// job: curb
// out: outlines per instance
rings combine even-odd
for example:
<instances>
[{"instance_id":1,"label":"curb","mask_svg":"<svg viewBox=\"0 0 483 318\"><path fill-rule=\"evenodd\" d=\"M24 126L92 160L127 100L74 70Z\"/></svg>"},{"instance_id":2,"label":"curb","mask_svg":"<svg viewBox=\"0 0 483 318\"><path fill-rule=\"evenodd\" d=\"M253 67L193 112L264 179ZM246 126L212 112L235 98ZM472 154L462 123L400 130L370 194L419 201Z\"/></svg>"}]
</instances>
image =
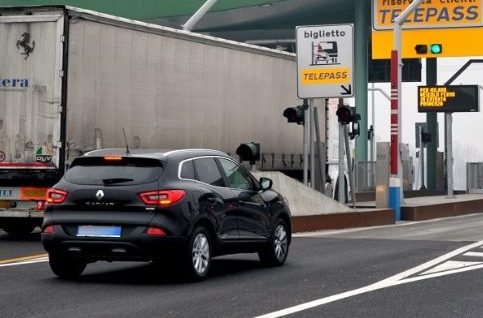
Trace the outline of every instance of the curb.
<instances>
[{"instance_id":1,"label":"curb","mask_svg":"<svg viewBox=\"0 0 483 318\"><path fill-rule=\"evenodd\" d=\"M472 200L429 205L411 206L401 206L402 218L403 220L414 221L420 221L439 218L446 217L457 216L476 213L483 213L483 199Z\"/></svg>"},{"instance_id":2,"label":"curb","mask_svg":"<svg viewBox=\"0 0 483 318\"><path fill-rule=\"evenodd\" d=\"M365 227L381 225L387 225L395 223L394 213L392 209L372 209L370 210L362 210L354 212L317 215L297 216L292 216L292 232L305 232L322 230L339 229L361 227Z\"/></svg>"}]
</instances>

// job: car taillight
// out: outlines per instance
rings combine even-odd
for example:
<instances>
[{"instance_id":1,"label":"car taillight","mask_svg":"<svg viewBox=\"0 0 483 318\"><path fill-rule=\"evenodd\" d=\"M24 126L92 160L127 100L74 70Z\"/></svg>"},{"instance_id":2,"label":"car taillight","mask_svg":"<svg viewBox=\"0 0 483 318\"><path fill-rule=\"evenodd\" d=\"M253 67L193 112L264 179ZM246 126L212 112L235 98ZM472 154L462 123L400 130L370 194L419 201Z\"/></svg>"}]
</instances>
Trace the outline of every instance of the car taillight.
<instances>
[{"instance_id":1,"label":"car taillight","mask_svg":"<svg viewBox=\"0 0 483 318\"><path fill-rule=\"evenodd\" d=\"M103 157L105 159L103 160L110 161L121 161L123 160L121 156L107 156Z\"/></svg>"},{"instance_id":2,"label":"car taillight","mask_svg":"<svg viewBox=\"0 0 483 318\"><path fill-rule=\"evenodd\" d=\"M151 205L155 205L163 207L171 205L176 203L180 201L185 197L186 193L184 190L161 190L157 191L152 191L140 193L139 195L144 204Z\"/></svg>"},{"instance_id":3,"label":"car taillight","mask_svg":"<svg viewBox=\"0 0 483 318\"><path fill-rule=\"evenodd\" d=\"M49 203L63 203L66 198L68 193L64 191L57 189L51 188L47 190L46 197L46 202Z\"/></svg>"},{"instance_id":4,"label":"car taillight","mask_svg":"<svg viewBox=\"0 0 483 318\"><path fill-rule=\"evenodd\" d=\"M167 235L167 234L163 229L156 227L148 227L146 233L151 236L158 236L162 237Z\"/></svg>"},{"instance_id":5,"label":"car taillight","mask_svg":"<svg viewBox=\"0 0 483 318\"><path fill-rule=\"evenodd\" d=\"M54 225L49 225L45 226L42 230L42 233L45 234L53 234L54 232Z\"/></svg>"}]
</instances>

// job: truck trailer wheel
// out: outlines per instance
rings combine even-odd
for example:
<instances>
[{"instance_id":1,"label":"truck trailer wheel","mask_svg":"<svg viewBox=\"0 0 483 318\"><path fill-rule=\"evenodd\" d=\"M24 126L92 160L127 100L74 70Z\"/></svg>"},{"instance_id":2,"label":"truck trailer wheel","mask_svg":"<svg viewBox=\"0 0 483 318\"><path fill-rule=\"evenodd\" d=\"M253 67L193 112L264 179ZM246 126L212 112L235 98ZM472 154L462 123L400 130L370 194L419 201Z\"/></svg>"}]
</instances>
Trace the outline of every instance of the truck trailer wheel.
<instances>
[{"instance_id":1,"label":"truck trailer wheel","mask_svg":"<svg viewBox=\"0 0 483 318\"><path fill-rule=\"evenodd\" d=\"M31 223L32 222L20 221L12 221L14 222L9 222L1 225L4 231L11 235L16 236L25 236L29 234L35 229L36 225Z\"/></svg>"}]
</instances>

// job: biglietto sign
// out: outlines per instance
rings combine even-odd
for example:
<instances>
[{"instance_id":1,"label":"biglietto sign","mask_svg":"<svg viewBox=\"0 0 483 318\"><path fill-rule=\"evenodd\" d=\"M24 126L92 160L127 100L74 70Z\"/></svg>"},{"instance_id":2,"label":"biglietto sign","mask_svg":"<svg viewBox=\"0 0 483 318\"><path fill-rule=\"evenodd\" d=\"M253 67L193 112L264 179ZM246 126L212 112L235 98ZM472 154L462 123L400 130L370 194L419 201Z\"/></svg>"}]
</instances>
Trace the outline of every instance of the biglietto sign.
<instances>
[{"instance_id":1,"label":"biglietto sign","mask_svg":"<svg viewBox=\"0 0 483 318\"><path fill-rule=\"evenodd\" d=\"M331 98L350 97L354 96L353 83L353 24L342 24L340 25L329 25L299 26L296 28L297 44L297 71L298 97L303 98Z\"/></svg>"}]
</instances>

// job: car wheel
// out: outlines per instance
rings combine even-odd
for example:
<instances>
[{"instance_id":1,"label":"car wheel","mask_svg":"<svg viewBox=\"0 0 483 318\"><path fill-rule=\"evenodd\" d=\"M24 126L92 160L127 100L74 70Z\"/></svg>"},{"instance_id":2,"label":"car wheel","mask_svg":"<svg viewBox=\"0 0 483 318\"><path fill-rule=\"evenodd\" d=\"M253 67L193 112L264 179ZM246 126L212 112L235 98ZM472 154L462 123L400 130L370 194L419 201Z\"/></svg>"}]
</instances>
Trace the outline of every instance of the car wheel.
<instances>
[{"instance_id":1,"label":"car wheel","mask_svg":"<svg viewBox=\"0 0 483 318\"><path fill-rule=\"evenodd\" d=\"M259 257L262 263L268 266L279 266L283 265L287 257L289 248L289 234L286 222L282 219L278 219L275 223L272 229L267 246L263 250L259 251Z\"/></svg>"},{"instance_id":2,"label":"car wheel","mask_svg":"<svg viewBox=\"0 0 483 318\"><path fill-rule=\"evenodd\" d=\"M203 227L199 226L193 232L190 238L188 243L188 247L185 259L185 264L187 268L188 273L191 278L195 280L200 280L204 279L207 275L211 265L211 243L210 236L207 230Z\"/></svg>"},{"instance_id":3,"label":"car wheel","mask_svg":"<svg viewBox=\"0 0 483 318\"><path fill-rule=\"evenodd\" d=\"M52 272L60 278L65 279L74 279L79 277L82 273L86 267L87 263L88 262L76 259L70 257L53 254L49 254L49 262Z\"/></svg>"}]
</instances>

